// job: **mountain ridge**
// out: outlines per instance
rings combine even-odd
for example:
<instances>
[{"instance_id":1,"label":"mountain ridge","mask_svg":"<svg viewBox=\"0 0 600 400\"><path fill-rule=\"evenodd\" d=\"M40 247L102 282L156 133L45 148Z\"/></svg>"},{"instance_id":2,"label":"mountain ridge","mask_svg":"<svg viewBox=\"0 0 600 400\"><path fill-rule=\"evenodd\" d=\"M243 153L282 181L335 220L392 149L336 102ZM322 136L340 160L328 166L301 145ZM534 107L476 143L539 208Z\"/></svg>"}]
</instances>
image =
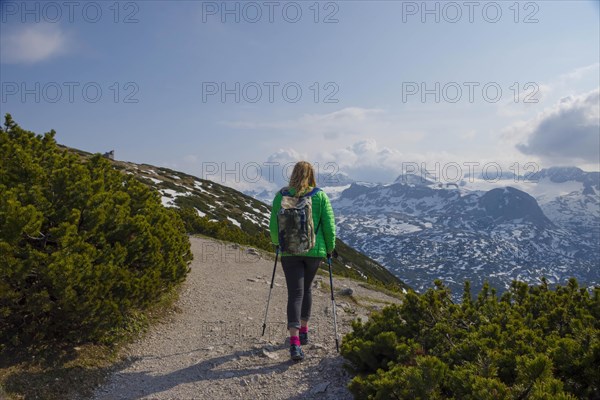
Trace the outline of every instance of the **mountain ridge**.
<instances>
[{"instance_id":1,"label":"mountain ridge","mask_svg":"<svg viewBox=\"0 0 600 400\"><path fill-rule=\"evenodd\" d=\"M460 292L463 281L470 280L475 288L480 288L486 279L500 290L505 290L514 278L534 284L542 276L548 277L551 282L562 282L572 276L587 284L598 283L597 261L600 251L592 240L585 240L571 229L548 218L534 197L514 187L495 188L487 191L446 188L435 185L419 185L404 183L368 186L353 183L333 204L339 216L338 225L340 236L359 249L385 265L419 291L430 287L435 279L447 281L455 293Z\"/></svg>"}]
</instances>

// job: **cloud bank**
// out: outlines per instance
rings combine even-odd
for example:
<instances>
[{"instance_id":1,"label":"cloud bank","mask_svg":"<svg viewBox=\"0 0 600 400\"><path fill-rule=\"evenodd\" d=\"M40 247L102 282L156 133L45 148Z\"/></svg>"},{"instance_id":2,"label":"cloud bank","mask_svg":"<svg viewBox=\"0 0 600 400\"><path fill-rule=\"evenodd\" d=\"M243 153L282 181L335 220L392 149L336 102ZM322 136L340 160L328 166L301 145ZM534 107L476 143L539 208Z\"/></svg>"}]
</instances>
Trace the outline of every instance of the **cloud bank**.
<instances>
[{"instance_id":1,"label":"cloud bank","mask_svg":"<svg viewBox=\"0 0 600 400\"><path fill-rule=\"evenodd\" d=\"M550 164L557 164L576 165L581 163L596 164L600 162L600 90L597 89L591 92L577 96L571 96L563 99L554 107L545 111L535 120L523 125L522 129L526 130L526 139L522 142L517 144L516 148L524 154L538 156Z\"/></svg>"}]
</instances>

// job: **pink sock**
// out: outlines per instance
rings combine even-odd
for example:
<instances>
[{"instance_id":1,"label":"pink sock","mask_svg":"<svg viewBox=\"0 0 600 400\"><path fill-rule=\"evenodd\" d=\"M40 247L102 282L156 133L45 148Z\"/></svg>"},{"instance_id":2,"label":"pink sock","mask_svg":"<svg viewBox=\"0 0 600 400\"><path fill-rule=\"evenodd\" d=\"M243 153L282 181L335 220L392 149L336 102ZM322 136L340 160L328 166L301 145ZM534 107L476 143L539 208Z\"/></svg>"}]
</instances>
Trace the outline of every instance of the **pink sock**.
<instances>
[{"instance_id":1,"label":"pink sock","mask_svg":"<svg viewBox=\"0 0 600 400\"><path fill-rule=\"evenodd\" d=\"M300 333L308 333L308 327L306 326L304 327L300 327L299 332Z\"/></svg>"},{"instance_id":2,"label":"pink sock","mask_svg":"<svg viewBox=\"0 0 600 400\"><path fill-rule=\"evenodd\" d=\"M300 341L299 336L290 336L290 345L300 345Z\"/></svg>"}]
</instances>

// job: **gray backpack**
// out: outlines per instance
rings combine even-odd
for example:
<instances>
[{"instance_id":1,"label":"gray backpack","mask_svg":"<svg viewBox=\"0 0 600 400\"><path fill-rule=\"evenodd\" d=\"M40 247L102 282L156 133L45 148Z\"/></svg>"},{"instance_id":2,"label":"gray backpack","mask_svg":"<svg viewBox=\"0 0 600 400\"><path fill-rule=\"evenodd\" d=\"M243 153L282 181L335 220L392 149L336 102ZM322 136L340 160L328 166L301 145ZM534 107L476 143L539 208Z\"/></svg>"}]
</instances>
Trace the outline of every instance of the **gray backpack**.
<instances>
[{"instance_id":1,"label":"gray backpack","mask_svg":"<svg viewBox=\"0 0 600 400\"><path fill-rule=\"evenodd\" d=\"M279 244L281 251L294 254L298 254L307 252L313 248L315 244L320 222L315 231L312 213L312 197L322 189L315 188L305 195L297 197L291 195L288 188L286 187L280 190L282 196L281 207L277 215Z\"/></svg>"}]
</instances>

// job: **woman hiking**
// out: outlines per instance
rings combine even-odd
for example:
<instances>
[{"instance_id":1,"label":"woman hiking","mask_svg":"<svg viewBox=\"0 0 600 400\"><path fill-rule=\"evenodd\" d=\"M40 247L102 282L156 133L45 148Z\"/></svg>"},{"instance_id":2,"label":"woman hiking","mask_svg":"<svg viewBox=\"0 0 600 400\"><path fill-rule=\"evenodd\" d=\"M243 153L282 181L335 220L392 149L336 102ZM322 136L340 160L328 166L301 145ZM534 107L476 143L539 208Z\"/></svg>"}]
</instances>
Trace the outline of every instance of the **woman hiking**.
<instances>
[{"instance_id":1,"label":"woman hiking","mask_svg":"<svg viewBox=\"0 0 600 400\"><path fill-rule=\"evenodd\" d=\"M301 361L304 357L301 345L308 344L308 323L311 313L312 299L311 286L322 258L330 258L335 246L336 235L334 214L328 196L316 186L315 174L312 165L304 160L295 165L288 185L278 192L273 201L270 219L270 233L272 242L281 250L281 261L285 276L288 293L287 316L290 339L290 355L293 361ZM312 221L306 221L305 216L312 214Z\"/></svg>"}]
</instances>

